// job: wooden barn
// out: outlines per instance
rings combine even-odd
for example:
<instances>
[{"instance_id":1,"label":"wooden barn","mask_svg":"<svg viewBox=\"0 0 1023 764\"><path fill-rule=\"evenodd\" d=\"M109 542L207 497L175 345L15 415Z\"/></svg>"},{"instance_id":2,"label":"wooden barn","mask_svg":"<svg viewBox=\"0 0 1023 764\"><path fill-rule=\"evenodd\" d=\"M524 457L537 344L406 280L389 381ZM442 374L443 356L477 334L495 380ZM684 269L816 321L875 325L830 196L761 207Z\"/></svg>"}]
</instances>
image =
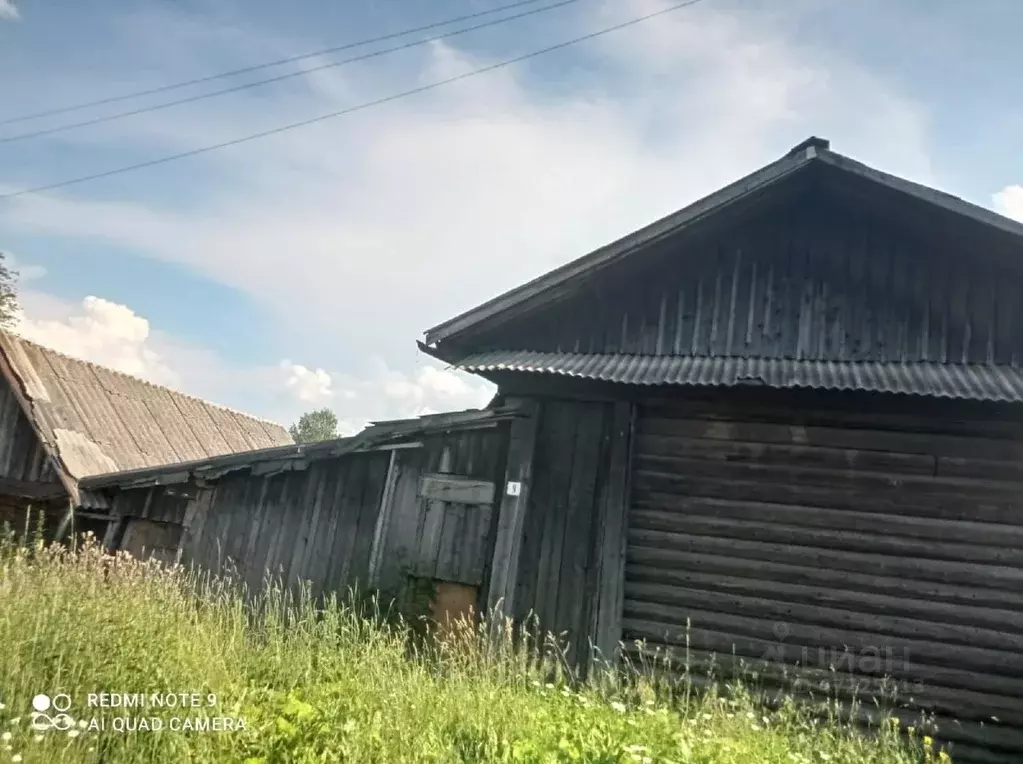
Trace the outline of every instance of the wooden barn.
<instances>
[{"instance_id":1,"label":"wooden barn","mask_svg":"<svg viewBox=\"0 0 1023 764\"><path fill-rule=\"evenodd\" d=\"M22 530L26 521L35 526L32 510L42 512L48 531L60 532L71 506L79 509L76 528L103 532L108 509L103 499L79 488L79 481L91 475L191 460L203 457L293 443L284 428L51 350L11 334L0 332L0 520Z\"/></svg>"},{"instance_id":2,"label":"wooden barn","mask_svg":"<svg viewBox=\"0 0 1023 764\"><path fill-rule=\"evenodd\" d=\"M672 215L430 330L420 347L430 355L497 383L500 393L488 409L376 424L354 437L311 446L287 446L85 478L80 486L114 510L106 539L111 548L175 556L219 570L228 560L254 586L270 571L328 594L353 586L395 594L414 579L433 586L439 611L496 609L520 620L533 613L545 629L564 634L577 663L653 653L686 656L694 669L752 667L769 683L794 665L820 696L896 692L908 721L928 712L960 762L1019 762L1023 753L1023 226L961 200L866 167L812 138L758 171Z\"/></svg>"},{"instance_id":3,"label":"wooden barn","mask_svg":"<svg viewBox=\"0 0 1023 764\"><path fill-rule=\"evenodd\" d=\"M533 610L549 630L568 633L580 659L591 641L605 654L661 649L692 660L747 661L769 677L777 663L800 664L805 675L842 694L858 679L875 689L884 675L894 680L902 702L934 714L941 738L955 742L956 761L1023 761L1023 226L958 198L888 175L833 152L825 140L810 138L780 159L682 210L427 331L424 352L497 383L502 400L528 415L512 420L488 593L489 602L520 618Z\"/></svg>"}]
</instances>

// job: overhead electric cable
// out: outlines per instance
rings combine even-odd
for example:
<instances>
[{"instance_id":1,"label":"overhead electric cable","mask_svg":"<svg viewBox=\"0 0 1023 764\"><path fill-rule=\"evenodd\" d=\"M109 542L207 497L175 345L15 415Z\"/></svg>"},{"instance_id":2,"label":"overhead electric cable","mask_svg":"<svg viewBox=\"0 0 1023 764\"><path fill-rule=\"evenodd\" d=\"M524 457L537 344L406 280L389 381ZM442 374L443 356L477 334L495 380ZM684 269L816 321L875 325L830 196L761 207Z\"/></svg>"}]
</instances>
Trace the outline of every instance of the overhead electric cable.
<instances>
[{"instance_id":1,"label":"overhead electric cable","mask_svg":"<svg viewBox=\"0 0 1023 764\"><path fill-rule=\"evenodd\" d=\"M401 31L366 39L242 68L119 95L0 120L0 125L11 124L86 109L177 89L273 67L389 40L488 15L540 2L542 0L518 0L518 1L475 13L460 16Z\"/></svg>"},{"instance_id":2,"label":"overhead electric cable","mask_svg":"<svg viewBox=\"0 0 1023 764\"><path fill-rule=\"evenodd\" d=\"M4 200L78 184L167 163L248 142L388 103L499 69L605 35L678 10L695 5L703 0L688 0L639 17L546 47L422 86L337 111L215 144L93 174L0 195L0 200Z\"/></svg>"},{"instance_id":3,"label":"overhead electric cable","mask_svg":"<svg viewBox=\"0 0 1023 764\"><path fill-rule=\"evenodd\" d=\"M117 113L0 138L0 144L15 142L108 122L249 89L297 77L302 77L321 70L335 68L446 39L573 4L582 0L560 0L552 4L509 16L454 30L431 37L337 61L231 87Z\"/></svg>"}]
</instances>

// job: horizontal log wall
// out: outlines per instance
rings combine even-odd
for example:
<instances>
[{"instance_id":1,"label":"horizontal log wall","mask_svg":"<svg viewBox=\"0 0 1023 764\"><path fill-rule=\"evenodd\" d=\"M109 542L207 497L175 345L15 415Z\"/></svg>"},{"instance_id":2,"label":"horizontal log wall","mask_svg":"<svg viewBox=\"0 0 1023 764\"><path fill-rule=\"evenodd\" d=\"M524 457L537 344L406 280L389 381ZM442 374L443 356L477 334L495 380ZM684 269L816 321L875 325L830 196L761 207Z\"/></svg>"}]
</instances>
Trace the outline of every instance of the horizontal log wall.
<instances>
[{"instance_id":1,"label":"horizontal log wall","mask_svg":"<svg viewBox=\"0 0 1023 764\"><path fill-rule=\"evenodd\" d=\"M1017 762L1023 754L1023 526L1019 424L1003 421L963 421L962 410L948 404L941 417L914 424L909 401L901 417L866 423L863 413L791 411L786 422L775 411L675 404L645 407L637 423L625 586L624 637L661 645L699 665L715 653L726 664L735 659L801 664L818 682L836 668L829 681L831 694L876 692L884 675L894 680L899 703L935 714L941 739L992 749L986 754ZM944 420L956 434L924 433Z\"/></svg>"}]
</instances>

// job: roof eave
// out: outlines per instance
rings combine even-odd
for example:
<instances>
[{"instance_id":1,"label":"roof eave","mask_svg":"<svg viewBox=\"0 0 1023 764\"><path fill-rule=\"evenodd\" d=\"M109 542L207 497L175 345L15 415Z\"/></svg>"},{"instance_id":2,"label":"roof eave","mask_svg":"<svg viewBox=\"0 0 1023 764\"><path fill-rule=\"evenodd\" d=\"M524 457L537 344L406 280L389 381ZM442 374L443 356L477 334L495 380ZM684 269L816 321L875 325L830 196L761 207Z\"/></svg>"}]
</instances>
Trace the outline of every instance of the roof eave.
<instances>
[{"instance_id":1,"label":"roof eave","mask_svg":"<svg viewBox=\"0 0 1023 764\"><path fill-rule=\"evenodd\" d=\"M934 206L1023 239L1023 224L1014 220L950 194L926 186L873 168L842 155L831 151L824 151L817 156L820 161L832 167L858 176L925 202Z\"/></svg>"}]
</instances>

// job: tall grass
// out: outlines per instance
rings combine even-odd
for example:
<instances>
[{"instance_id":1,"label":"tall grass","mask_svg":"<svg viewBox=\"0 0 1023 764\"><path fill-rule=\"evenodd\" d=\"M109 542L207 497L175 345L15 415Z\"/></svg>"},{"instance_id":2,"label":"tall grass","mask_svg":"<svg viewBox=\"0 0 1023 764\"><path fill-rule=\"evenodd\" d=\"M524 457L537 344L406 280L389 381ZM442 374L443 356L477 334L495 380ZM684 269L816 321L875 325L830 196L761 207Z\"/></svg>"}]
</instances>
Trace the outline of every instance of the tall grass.
<instances>
[{"instance_id":1,"label":"tall grass","mask_svg":"<svg viewBox=\"0 0 1023 764\"><path fill-rule=\"evenodd\" d=\"M737 686L728 694L684 692L664 701L642 672L626 684L609 672L582 686L569 682L556 652L493 637L488 628L463 624L435 643L411 641L407 629L352 604L355 600L317 602L305 592L294 595L270 581L260 594L248 593L230 579L105 554L92 542L72 551L39 543L27 547L0 540L0 702L0 764L4 762L357 762L603 762L735 764L913 764L949 761L922 740L908 739L888 724L868 739L835 717L822 719L790 703L768 711ZM87 693L197 693L204 704L215 694L216 706L193 709L87 708ZM67 693L73 700L71 730L30 730L31 701L37 693ZM171 717L242 717L246 729L230 731L171 731ZM164 730L113 731L113 717L158 718ZM90 720L103 718L107 730L88 729Z\"/></svg>"}]
</instances>

